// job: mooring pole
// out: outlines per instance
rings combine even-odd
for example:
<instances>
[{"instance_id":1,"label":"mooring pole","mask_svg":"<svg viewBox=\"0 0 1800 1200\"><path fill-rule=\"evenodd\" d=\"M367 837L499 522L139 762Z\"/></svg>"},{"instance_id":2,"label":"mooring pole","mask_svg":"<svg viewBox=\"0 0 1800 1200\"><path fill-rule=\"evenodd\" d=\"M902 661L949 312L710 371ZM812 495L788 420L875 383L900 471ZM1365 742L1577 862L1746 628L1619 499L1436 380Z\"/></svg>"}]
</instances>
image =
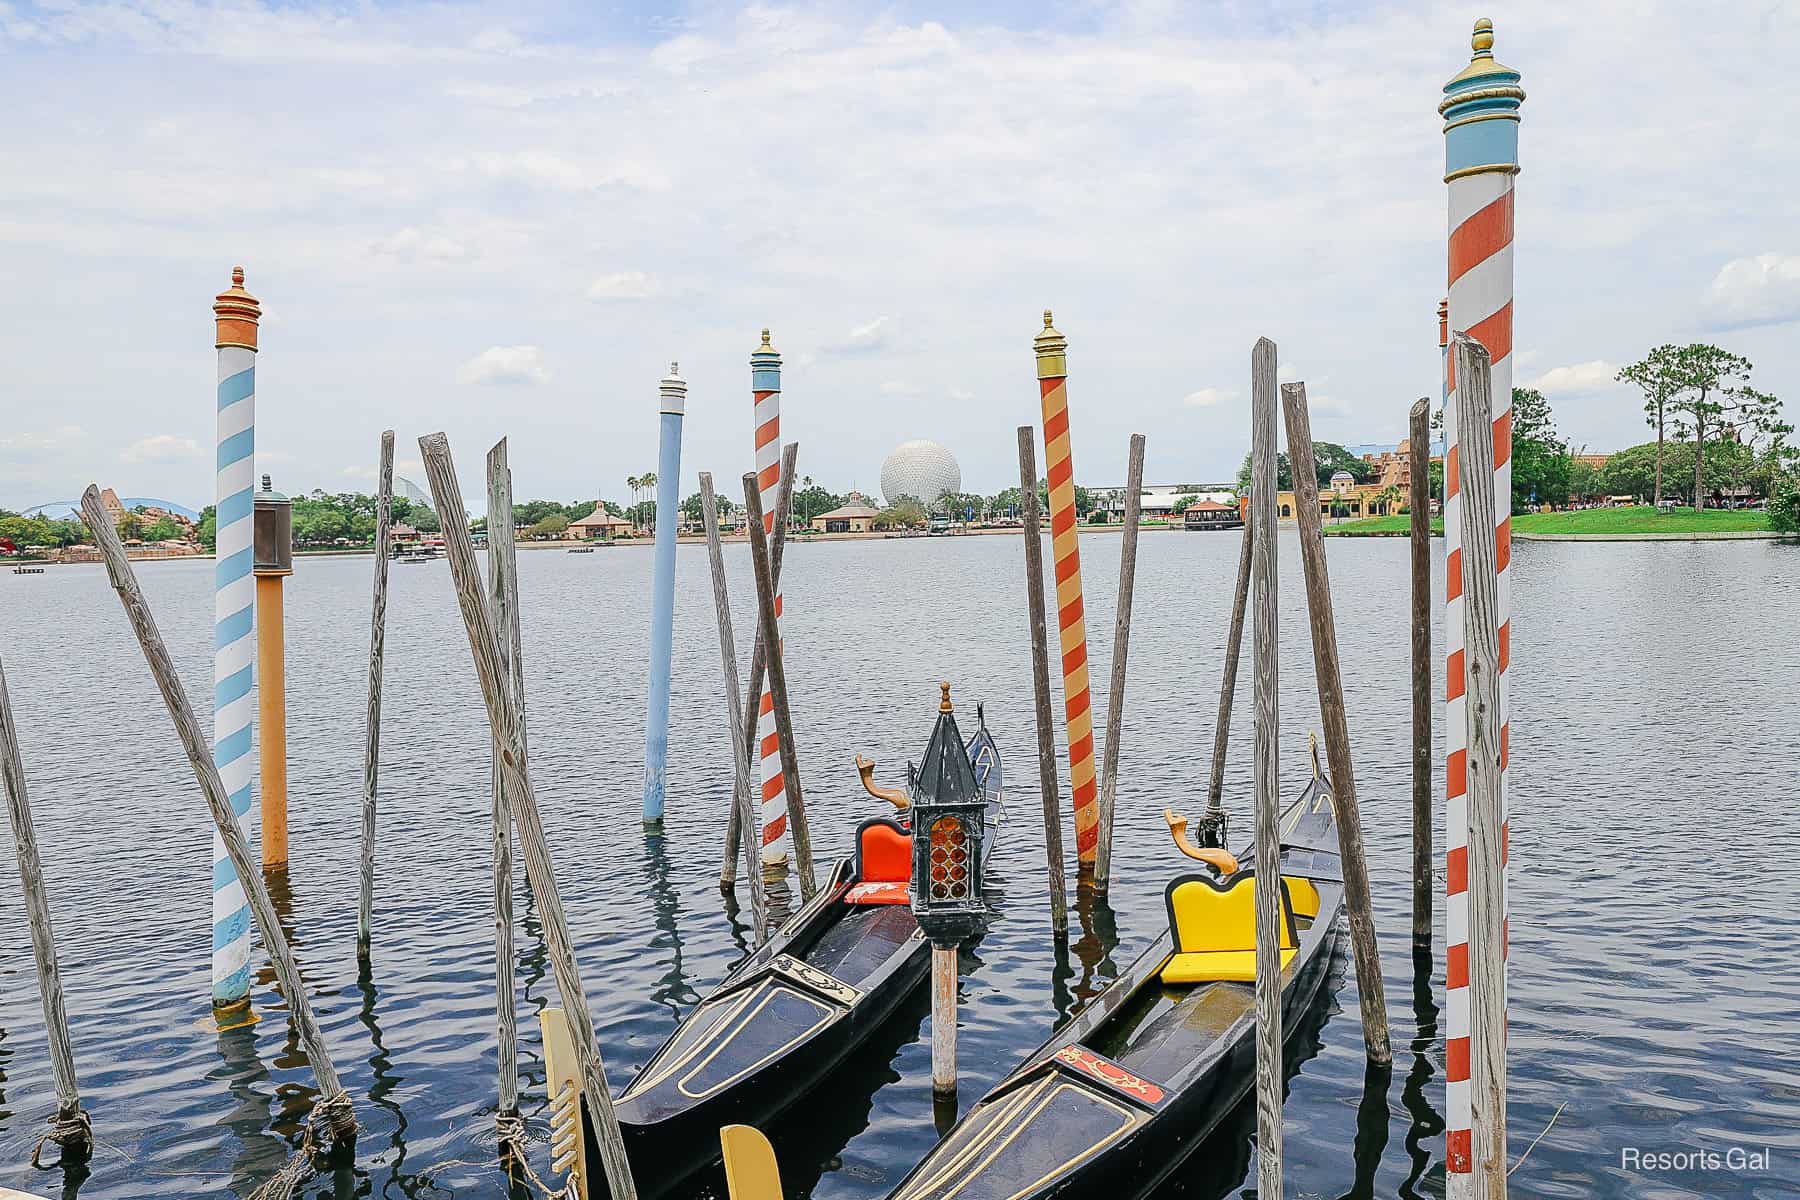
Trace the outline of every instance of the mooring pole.
<instances>
[{"instance_id":1,"label":"mooring pole","mask_svg":"<svg viewBox=\"0 0 1800 1200\"><path fill-rule=\"evenodd\" d=\"M1118 768L1135 576L1145 440L1142 434L1132 434L1130 441L1127 490L1111 667L1106 734L1099 801L1099 833L1096 848L1094 883L1101 893L1109 889Z\"/></svg>"},{"instance_id":2,"label":"mooring pole","mask_svg":"<svg viewBox=\"0 0 1800 1200\"><path fill-rule=\"evenodd\" d=\"M441 431L421 438L419 443L436 510L442 523L448 557L492 733L499 737L506 792L532 892L538 905L549 956L581 1068L582 1093L594 1122L610 1193L614 1200L636 1200L637 1194L568 928L527 763L523 715L514 702L507 669L501 658L499 637L488 609L447 438Z\"/></svg>"},{"instance_id":3,"label":"mooring pole","mask_svg":"<svg viewBox=\"0 0 1800 1200\"><path fill-rule=\"evenodd\" d=\"M92 1146L91 1123L81 1104L74 1065L46 887L30 809L16 725L13 718L3 664L0 664L0 780L4 787L29 928L58 1105L49 1130L41 1139L57 1142L62 1155L72 1163L89 1157Z\"/></svg>"},{"instance_id":4,"label":"mooring pole","mask_svg":"<svg viewBox=\"0 0 1800 1200\"><path fill-rule=\"evenodd\" d=\"M777 622L779 597L769 557L769 536L763 513L757 473L744 475L745 499L752 561L758 596L758 618L764 642L775 651L767 656L767 695L781 761L779 777L783 782L803 900L810 900L816 890L809 828L799 776L792 722ZM764 775L764 797L766 802L771 794L768 774ZM765 864L769 832L765 826Z\"/></svg>"},{"instance_id":5,"label":"mooring pole","mask_svg":"<svg viewBox=\"0 0 1800 1200\"><path fill-rule=\"evenodd\" d=\"M1264 337L1254 346L1252 361L1252 479L1249 518L1257 528L1251 539L1253 594L1253 785L1255 804L1255 973L1258 1200L1282 1200L1282 1161L1283 1015L1281 1003L1279 718L1278 671L1279 627L1276 530L1277 460L1276 345Z\"/></svg>"},{"instance_id":6,"label":"mooring pole","mask_svg":"<svg viewBox=\"0 0 1800 1200\"><path fill-rule=\"evenodd\" d=\"M1034 691L1034 708L1039 756L1039 773L1053 932L1066 936L1068 925L1065 870L1060 813L1059 785L1050 691L1040 515L1037 497L1034 430L1028 425L1017 429L1021 484L1021 505Z\"/></svg>"},{"instance_id":7,"label":"mooring pole","mask_svg":"<svg viewBox=\"0 0 1800 1200\"><path fill-rule=\"evenodd\" d=\"M1411 598L1412 761L1412 941L1415 950L1429 950L1433 942L1432 813L1431 775L1432 703L1430 694L1431 604L1429 445L1429 399L1420 398L1409 411L1409 515Z\"/></svg>"},{"instance_id":8,"label":"mooring pole","mask_svg":"<svg viewBox=\"0 0 1800 1200\"><path fill-rule=\"evenodd\" d=\"M769 330L764 328L760 345L750 356L754 410L755 482L765 541L775 533L776 495L782 479L780 429L781 359L770 343ZM772 681L778 668L769 669L770 684L758 700L759 735L751 740L759 755L761 788L761 860L766 867L777 868L787 861L780 838L789 823L790 798L783 770L785 762L774 723ZM778 633L764 630L769 644L768 658L773 661L782 654ZM777 625L784 609L778 583L771 577L771 585L777 587L772 602ZM812 894L810 882L805 893ZM796 844L796 859L801 854Z\"/></svg>"},{"instance_id":9,"label":"mooring pole","mask_svg":"<svg viewBox=\"0 0 1800 1200\"><path fill-rule=\"evenodd\" d=\"M309 1134L300 1152L303 1158L354 1142L356 1127L352 1104L332 1064L326 1041L313 1013L307 991L269 895L260 867L239 825L238 814L216 762L208 753L204 736L149 607L135 579L123 545L103 505L98 487L91 484L82 495L81 510L107 566L110 580L119 597L204 794L233 873L232 888L243 897L270 954L276 978L290 1011L290 1018L315 1075L320 1095L309 1122ZM239 1021L249 1016L247 997Z\"/></svg>"},{"instance_id":10,"label":"mooring pole","mask_svg":"<svg viewBox=\"0 0 1800 1200\"><path fill-rule=\"evenodd\" d=\"M740 684L735 653L735 643L712 474L701 471L699 479L719 637L726 698L726 716L732 743L734 770L733 803L730 810L739 829L757 828L751 782L749 749L744 724L744 704L740 699ZM755 841L740 837L746 874L750 882L752 915L755 928L754 944L760 947L767 937L767 904ZM733 862L728 848L727 863Z\"/></svg>"},{"instance_id":11,"label":"mooring pole","mask_svg":"<svg viewBox=\"0 0 1800 1200\"><path fill-rule=\"evenodd\" d=\"M671 362L669 374L660 383L659 461L657 479L655 550L651 602L650 666L646 726L643 822L647 831L659 830L663 817L670 699L675 561L679 514L679 482L686 383L679 375L678 363Z\"/></svg>"},{"instance_id":12,"label":"mooring pole","mask_svg":"<svg viewBox=\"0 0 1800 1200\"><path fill-rule=\"evenodd\" d=\"M1221 690L1216 720L1213 753L1209 776L1207 808L1196 832L1198 845L1224 849L1226 819L1222 795L1228 748L1228 740L1249 594L1255 521L1246 519L1241 540L1232 611L1229 624L1222 674Z\"/></svg>"},{"instance_id":13,"label":"mooring pole","mask_svg":"<svg viewBox=\"0 0 1800 1200\"><path fill-rule=\"evenodd\" d=\"M272 490L269 475L262 476L262 489L253 497L253 547L256 606L258 723L260 731L261 823L262 862L265 870L286 870L289 858L285 683L285 630L283 580L292 574L291 500Z\"/></svg>"},{"instance_id":14,"label":"mooring pole","mask_svg":"<svg viewBox=\"0 0 1800 1200\"><path fill-rule=\"evenodd\" d=\"M957 1091L957 989L959 965L959 948L955 945L941 946L933 943L931 954L932 1034L931 1047L933 1098L953 1097Z\"/></svg>"},{"instance_id":15,"label":"mooring pole","mask_svg":"<svg viewBox=\"0 0 1800 1200\"><path fill-rule=\"evenodd\" d=\"M498 1055L498 1104L496 1114L500 1160L525 1162L524 1127L519 1115L511 830L511 806L507 798L502 764L504 748L496 737L491 739L491 830L494 912ZM518 582L511 481L506 438L499 440L487 456L487 527L489 598L499 657L512 707L518 715L521 741L526 741L521 632L518 607Z\"/></svg>"},{"instance_id":16,"label":"mooring pole","mask_svg":"<svg viewBox=\"0 0 1800 1200\"><path fill-rule=\"evenodd\" d=\"M1287 383L1281 388L1321 717L1330 769L1330 789L1340 850L1347 918L1357 978L1362 1022L1368 1058L1379 1065L1392 1062L1392 1052L1383 981L1351 754L1328 568L1324 547L1315 459L1304 383Z\"/></svg>"},{"instance_id":17,"label":"mooring pole","mask_svg":"<svg viewBox=\"0 0 1800 1200\"><path fill-rule=\"evenodd\" d=\"M763 696L766 670L766 647L762 640L761 627L757 624L753 638L747 698L743 706L744 733L743 739L752 779L758 778L758 750L757 735L761 716L759 699ZM799 444L793 441L783 448L781 463L781 481L776 498L776 514L770 552L771 577L778 590L780 585L788 520L791 507ZM726 842L721 877L721 890L729 889L735 881L736 862L741 836L739 811L734 806L728 818ZM753 844L751 853L756 854L760 873L760 844ZM759 823L753 820L748 827L760 829ZM753 815L759 806L753 804Z\"/></svg>"},{"instance_id":18,"label":"mooring pole","mask_svg":"<svg viewBox=\"0 0 1800 1200\"><path fill-rule=\"evenodd\" d=\"M231 287L214 299L218 374L215 520L214 763L227 791L234 823L240 823L250 808L252 793L252 671L255 586L252 576L252 521L254 480L255 370L261 304L243 288L244 269L234 266ZM243 892L233 880L224 839L215 833L212 848L212 1006L218 1027L229 1030L254 1021L249 998L250 913Z\"/></svg>"},{"instance_id":19,"label":"mooring pole","mask_svg":"<svg viewBox=\"0 0 1800 1200\"><path fill-rule=\"evenodd\" d=\"M358 921L358 949L361 960L369 957L372 935L372 911L382 690L389 549L390 545L395 431L387 430L382 433L379 464L368 693L365 723L365 749Z\"/></svg>"},{"instance_id":20,"label":"mooring pole","mask_svg":"<svg viewBox=\"0 0 1800 1200\"><path fill-rule=\"evenodd\" d=\"M1499 467L1488 358L1480 343L1461 332L1455 336L1460 464L1466 486L1458 491L1461 530L1460 565L1465 674L1451 685L1462 685L1466 736L1466 797L1468 816L1468 977L1471 1025L1469 1046L1474 1192L1485 1200L1504 1200L1507 1194L1506 1091L1506 887L1508 836L1504 775L1509 751L1506 686L1508 643L1506 627L1497 620L1503 591L1501 575L1509 553L1510 522L1498 518L1498 495L1511 493L1506 471Z\"/></svg>"},{"instance_id":21,"label":"mooring pole","mask_svg":"<svg viewBox=\"0 0 1800 1200\"><path fill-rule=\"evenodd\" d=\"M1514 194L1520 109L1525 96L1518 73L1494 60L1492 23L1484 18L1474 26L1471 63L1445 85L1439 112L1444 119L1448 221L1448 329L1477 340L1490 356L1494 462L1499 464L1495 497L1498 588L1492 617L1504 669L1509 641L1510 432L1512 383ZM1476 1180L1477 1158L1473 1142L1474 1098L1471 1093L1470 962L1484 951L1475 945L1469 894L1469 800L1466 792L1467 742L1461 504L1466 491L1460 484L1478 477L1462 462L1458 354L1451 353L1446 374L1444 523L1446 559L1446 931L1447 991L1446 1144L1448 1200L1496 1194ZM1505 685L1500 679L1502 745L1505 737ZM1504 770L1500 793L1504 813ZM1496 1185L1504 1188L1504 1168Z\"/></svg>"},{"instance_id":22,"label":"mooring pole","mask_svg":"<svg viewBox=\"0 0 1800 1200\"><path fill-rule=\"evenodd\" d=\"M1098 813L1087 645L1078 544L1078 516L1073 471L1067 391L1066 339L1052 326L1052 312L1044 310L1044 328L1033 338L1041 400L1047 481L1067 734L1079 874L1087 876L1093 871L1098 841Z\"/></svg>"}]
</instances>

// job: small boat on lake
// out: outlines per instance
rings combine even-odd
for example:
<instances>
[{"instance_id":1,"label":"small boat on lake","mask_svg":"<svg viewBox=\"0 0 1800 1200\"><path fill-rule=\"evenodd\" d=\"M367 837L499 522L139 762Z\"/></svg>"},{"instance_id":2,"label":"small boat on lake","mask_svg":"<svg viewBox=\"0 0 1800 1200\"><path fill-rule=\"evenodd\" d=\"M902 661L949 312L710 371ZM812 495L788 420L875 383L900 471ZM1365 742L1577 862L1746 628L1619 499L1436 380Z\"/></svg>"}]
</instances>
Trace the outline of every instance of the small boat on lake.
<instances>
[{"instance_id":1,"label":"small boat on lake","mask_svg":"<svg viewBox=\"0 0 1800 1200\"><path fill-rule=\"evenodd\" d=\"M896 814L866 819L857 830L854 853L838 862L825 884L766 944L736 967L691 1013L619 1097L615 1107L641 1197L680 1193L694 1174L720 1161L719 1128L734 1123L768 1129L876 1036L928 979L931 949L911 911L912 849L908 810L919 779L934 780L947 771L963 772L985 805L980 854L990 853L1003 801L1003 774L998 750L978 712L978 730L964 743L946 699L919 770L908 769L908 790L879 787L873 781L874 762L856 758L867 792L896 806ZM587 1121L587 1162L599 1163L599 1146ZM591 1195L604 1195L603 1176L590 1174Z\"/></svg>"},{"instance_id":2,"label":"small boat on lake","mask_svg":"<svg viewBox=\"0 0 1800 1200\"><path fill-rule=\"evenodd\" d=\"M1186 820L1170 814L1170 829L1182 851L1208 865L1205 871L1172 879L1164 895L1171 928L1116 980L977 1103L894 1191L890 1200L1046 1200L1050 1197L1131 1200L1144 1196L1172 1174L1252 1089L1255 1078L1255 871L1222 851L1197 848L1186 837ZM1283 1029L1292 1034L1315 1002L1330 970L1344 894L1328 785L1317 776L1282 816L1281 892Z\"/></svg>"}]
</instances>

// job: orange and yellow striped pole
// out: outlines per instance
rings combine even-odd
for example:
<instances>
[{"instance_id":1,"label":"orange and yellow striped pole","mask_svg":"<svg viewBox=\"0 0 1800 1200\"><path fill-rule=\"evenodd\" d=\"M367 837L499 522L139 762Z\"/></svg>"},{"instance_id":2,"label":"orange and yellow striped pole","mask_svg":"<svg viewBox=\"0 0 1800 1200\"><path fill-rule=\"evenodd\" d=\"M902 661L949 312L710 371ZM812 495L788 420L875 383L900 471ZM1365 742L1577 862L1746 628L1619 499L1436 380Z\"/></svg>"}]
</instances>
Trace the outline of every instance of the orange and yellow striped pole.
<instances>
[{"instance_id":1,"label":"orange and yellow striped pole","mask_svg":"<svg viewBox=\"0 0 1800 1200\"><path fill-rule=\"evenodd\" d=\"M1041 398L1058 627L1060 636L1066 728L1069 751L1079 869L1085 876L1094 869L1098 837L1098 810L1087 649L1066 385L1066 340L1052 325L1052 312L1044 310L1044 328L1034 339Z\"/></svg>"}]
</instances>

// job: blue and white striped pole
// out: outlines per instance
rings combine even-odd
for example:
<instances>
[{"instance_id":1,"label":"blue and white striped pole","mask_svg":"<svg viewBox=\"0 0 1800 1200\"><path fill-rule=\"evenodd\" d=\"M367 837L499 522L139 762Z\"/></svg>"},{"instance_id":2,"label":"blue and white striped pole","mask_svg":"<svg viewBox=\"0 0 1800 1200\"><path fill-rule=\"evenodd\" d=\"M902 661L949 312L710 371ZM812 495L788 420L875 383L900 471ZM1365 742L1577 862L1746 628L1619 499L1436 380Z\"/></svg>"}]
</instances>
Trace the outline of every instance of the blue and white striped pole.
<instances>
[{"instance_id":1,"label":"blue and white striped pole","mask_svg":"<svg viewBox=\"0 0 1800 1200\"><path fill-rule=\"evenodd\" d=\"M670 696L675 557L677 537L680 462L686 383L678 374L678 363L671 363L670 374L661 381L659 450L656 511L656 541L653 573L649 691L646 729L643 822L647 828L660 827L664 806Z\"/></svg>"},{"instance_id":2,"label":"blue and white striped pole","mask_svg":"<svg viewBox=\"0 0 1800 1200\"><path fill-rule=\"evenodd\" d=\"M218 374L217 409L214 714L214 760L236 818L241 825L252 798L252 665L255 647L252 530L254 455L255 366L260 303L243 288L243 268L233 267L231 288L215 297ZM251 922L248 901L218 832L212 841L212 1001L215 1017L222 1028L241 1026L255 1020L249 1011Z\"/></svg>"}]
</instances>

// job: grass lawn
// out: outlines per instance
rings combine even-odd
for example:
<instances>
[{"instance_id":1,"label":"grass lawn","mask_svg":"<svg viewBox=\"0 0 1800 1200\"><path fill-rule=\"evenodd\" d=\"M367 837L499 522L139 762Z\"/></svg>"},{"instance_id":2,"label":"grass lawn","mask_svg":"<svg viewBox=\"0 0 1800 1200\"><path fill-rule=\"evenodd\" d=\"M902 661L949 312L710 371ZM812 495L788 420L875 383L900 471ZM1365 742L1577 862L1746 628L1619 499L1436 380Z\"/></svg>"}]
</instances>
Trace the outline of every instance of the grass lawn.
<instances>
[{"instance_id":1,"label":"grass lawn","mask_svg":"<svg viewBox=\"0 0 1800 1200\"><path fill-rule=\"evenodd\" d=\"M1659 514L1651 505L1548 513L1514 515L1512 525L1514 532L1585 535L1765 531L1770 529L1767 512L1757 510L1701 510L1678 508L1668 515ZM1327 535L1357 536L1407 532L1411 517L1401 515L1325 524ZM1442 518L1432 519L1433 532L1442 533Z\"/></svg>"}]
</instances>

